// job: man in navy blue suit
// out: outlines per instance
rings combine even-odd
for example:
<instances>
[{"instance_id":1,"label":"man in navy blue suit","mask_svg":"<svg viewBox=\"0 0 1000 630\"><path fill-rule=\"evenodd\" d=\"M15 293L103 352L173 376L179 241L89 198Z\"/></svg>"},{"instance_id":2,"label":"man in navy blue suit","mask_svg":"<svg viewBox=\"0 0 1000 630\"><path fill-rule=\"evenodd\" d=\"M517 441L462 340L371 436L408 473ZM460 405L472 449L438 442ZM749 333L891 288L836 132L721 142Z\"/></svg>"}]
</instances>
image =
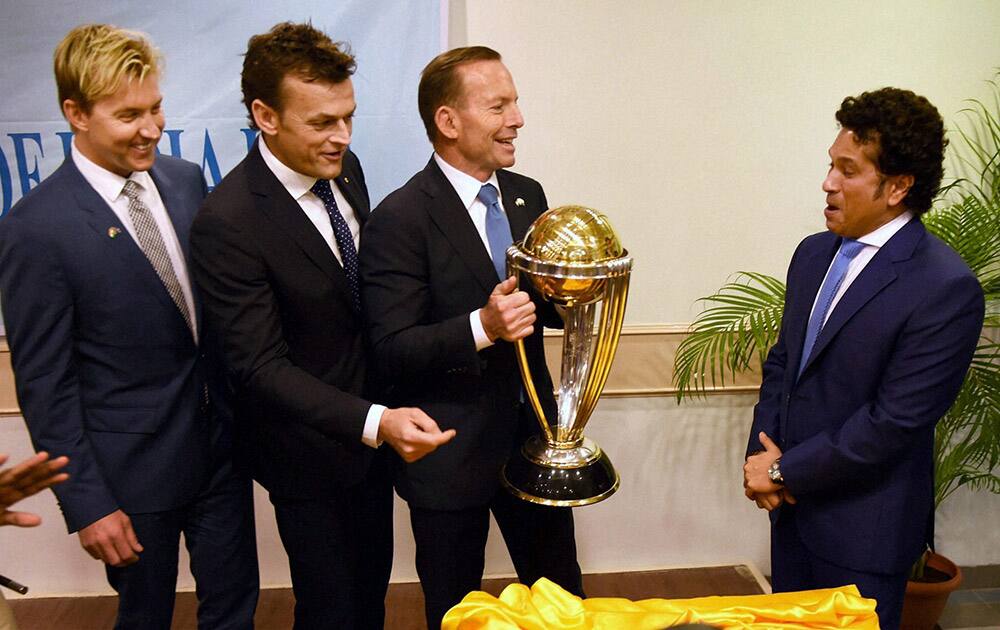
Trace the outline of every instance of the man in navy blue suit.
<instances>
[{"instance_id":1,"label":"man in navy blue suit","mask_svg":"<svg viewBox=\"0 0 1000 630\"><path fill-rule=\"evenodd\" d=\"M939 190L946 141L941 116L927 100L908 91L886 88L845 99L836 115L841 128L829 152L830 168L824 183L826 232L807 237L798 247L789 266L785 307L779 339L767 358L744 466L745 495L772 514L772 579L775 592L856 584L862 595L876 599L881 628L898 628L908 570L930 541L933 522L933 452L935 424L954 401L972 357L984 318L984 297L977 279L954 251L926 231L920 219Z\"/></svg>"},{"instance_id":2,"label":"man in navy blue suit","mask_svg":"<svg viewBox=\"0 0 1000 630\"><path fill-rule=\"evenodd\" d=\"M120 594L117 628L170 628L174 601L180 536L183 532L197 585L199 628L252 628L258 588L250 479L232 470L226 415L212 362L206 357L199 302L187 270L188 231L207 188L197 165L155 154L164 124L158 81L159 55L144 36L101 24L74 28L55 49L55 72L62 111L74 133L71 155L55 173L24 197L0 223L0 289L20 406L36 449L69 458L69 479L55 490L68 527L91 556L105 563L109 583Z\"/></svg>"}]
</instances>

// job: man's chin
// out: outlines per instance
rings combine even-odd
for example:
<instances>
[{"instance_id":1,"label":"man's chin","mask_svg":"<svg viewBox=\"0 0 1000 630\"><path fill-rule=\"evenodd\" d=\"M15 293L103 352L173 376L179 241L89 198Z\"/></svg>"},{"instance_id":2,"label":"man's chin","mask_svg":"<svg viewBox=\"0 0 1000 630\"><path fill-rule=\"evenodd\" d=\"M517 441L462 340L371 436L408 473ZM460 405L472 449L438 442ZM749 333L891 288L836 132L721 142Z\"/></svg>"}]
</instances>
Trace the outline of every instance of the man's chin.
<instances>
[{"instance_id":1,"label":"man's chin","mask_svg":"<svg viewBox=\"0 0 1000 630\"><path fill-rule=\"evenodd\" d=\"M139 160L131 160L125 165L130 172L140 172L147 171L154 165L155 159L155 155L147 159Z\"/></svg>"},{"instance_id":2,"label":"man's chin","mask_svg":"<svg viewBox=\"0 0 1000 630\"><path fill-rule=\"evenodd\" d=\"M316 165L316 172L311 174L320 179L333 179L337 177L341 174L343 167L343 160L335 162L327 161Z\"/></svg>"}]
</instances>

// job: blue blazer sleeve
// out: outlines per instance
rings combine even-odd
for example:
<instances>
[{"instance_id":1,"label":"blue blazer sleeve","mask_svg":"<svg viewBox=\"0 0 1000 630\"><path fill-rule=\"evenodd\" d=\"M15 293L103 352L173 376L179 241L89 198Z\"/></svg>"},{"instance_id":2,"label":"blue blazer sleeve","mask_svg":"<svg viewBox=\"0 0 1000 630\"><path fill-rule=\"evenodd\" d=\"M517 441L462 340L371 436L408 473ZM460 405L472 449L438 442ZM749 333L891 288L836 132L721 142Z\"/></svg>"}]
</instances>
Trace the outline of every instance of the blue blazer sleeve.
<instances>
[{"instance_id":1,"label":"blue blazer sleeve","mask_svg":"<svg viewBox=\"0 0 1000 630\"><path fill-rule=\"evenodd\" d=\"M23 207L21 212L0 220L0 293L3 297L3 310L19 402L36 450L49 452L53 457L67 455L70 461L66 469L73 481L53 487L63 511L69 531L73 532L118 509L118 505L99 468L84 430L83 410L74 354L74 305L72 289L67 282L47 225L30 216L31 207Z\"/></svg>"}]
</instances>

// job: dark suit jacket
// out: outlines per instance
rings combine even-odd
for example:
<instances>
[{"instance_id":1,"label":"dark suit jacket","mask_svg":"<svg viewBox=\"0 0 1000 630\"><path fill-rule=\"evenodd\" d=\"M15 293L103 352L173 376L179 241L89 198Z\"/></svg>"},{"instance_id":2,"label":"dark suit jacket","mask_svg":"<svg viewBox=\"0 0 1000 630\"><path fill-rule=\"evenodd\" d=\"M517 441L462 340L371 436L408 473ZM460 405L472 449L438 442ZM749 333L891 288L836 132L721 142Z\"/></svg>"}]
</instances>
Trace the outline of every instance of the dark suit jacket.
<instances>
[{"instance_id":1,"label":"dark suit jacket","mask_svg":"<svg viewBox=\"0 0 1000 630\"><path fill-rule=\"evenodd\" d=\"M764 366L764 377L747 452L759 450L758 432L764 430L782 448L781 468L787 487L797 497L796 521L804 544L817 556L859 571L890 573L906 571L925 547L933 508L933 448L935 424L954 400L969 365L983 323L984 301L979 283L958 255L913 219L898 231L879 251L845 293L825 324L801 377L795 380L810 310L830 262L840 244L840 238L828 232L810 236L800 244L789 266L782 331Z\"/></svg>"},{"instance_id":2,"label":"dark suit jacket","mask_svg":"<svg viewBox=\"0 0 1000 630\"><path fill-rule=\"evenodd\" d=\"M194 221L191 238L195 277L203 293L208 324L220 345L235 393L237 440L255 478L270 491L284 497L315 498L363 479L374 451L362 443L361 436L370 403L360 397L366 376L362 321L353 308L344 270L311 222L263 161L257 146L210 194ZM363 225L369 213L369 199L360 162L348 151L338 184Z\"/></svg>"},{"instance_id":3,"label":"dark suit jacket","mask_svg":"<svg viewBox=\"0 0 1000 630\"><path fill-rule=\"evenodd\" d=\"M486 504L497 490L501 469L515 446L527 436L541 431L533 417L518 421L521 380L513 345L502 341L477 353L468 315L484 305L499 279L480 237L457 194L432 158L428 165L378 206L365 228L360 255L364 303L373 355L385 393L393 404L420 407L444 429L456 428L456 438L417 462L403 466L397 476L397 492L411 504L433 509L455 509ZM502 169L496 174L514 240L522 239L530 223L548 208L541 185L528 178ZM536 298L540 313L535 332L525 343L537 388L547 407L554 409L551 380L544 362L541 325L562 326L556 311Z\"/></svg>"},{"instance_id":4,"label":"dark suit jacket","mask_svg":"<svg viewBox=\"0 0 1000 630\"><path fill-rule=\"evenodd\" d=\"M208 370L182 317L150 263L108 205L67 158L60 168L22 199L0 223L0 290L20 405L36 449L48 451L52 456L68 455L70 480L54 488L71 533L118 509L133 513L169 510L190 501L205 482L210 463L210 427L198 409ZM150 172L186 254L189 226L207 189L197 165L160 155ZM119 230L113 239L110 228Z\"/></svg>"}]
</instances>

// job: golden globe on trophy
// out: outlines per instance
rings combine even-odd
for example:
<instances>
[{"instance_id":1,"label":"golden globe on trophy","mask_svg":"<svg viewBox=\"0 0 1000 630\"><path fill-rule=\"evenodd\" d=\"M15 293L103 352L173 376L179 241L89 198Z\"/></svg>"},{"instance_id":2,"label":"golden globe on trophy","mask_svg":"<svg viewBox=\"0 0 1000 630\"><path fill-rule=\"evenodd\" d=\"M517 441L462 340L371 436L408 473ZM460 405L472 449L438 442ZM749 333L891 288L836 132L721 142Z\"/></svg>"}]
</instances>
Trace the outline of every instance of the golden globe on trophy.
<instances>
[{"instance_id":1,"label":"golden globe on trophy","mask_svg":"<svg viewBox=\"0 0 1000 630\"><path fill-rule=\"evenodd\" d=\"M504 467L503 484L515 496L538 504L570 507L594 504L612 495L619 487L619 478L609 459L596 443L584 436L582 431L594 410L607 379L617 349L625 311L632 261L605 216L598 211L580 206L565 206L548 210L533 222L521 243L512 245L507 252L507 275L517 274L519 284L526 279L546 299L559 307L565 321L556 418L546 417L533 381L523 341L516 341L516 350L526 394L540 422L542 434L529 439Z\"/></svg>"}]
</instances>

